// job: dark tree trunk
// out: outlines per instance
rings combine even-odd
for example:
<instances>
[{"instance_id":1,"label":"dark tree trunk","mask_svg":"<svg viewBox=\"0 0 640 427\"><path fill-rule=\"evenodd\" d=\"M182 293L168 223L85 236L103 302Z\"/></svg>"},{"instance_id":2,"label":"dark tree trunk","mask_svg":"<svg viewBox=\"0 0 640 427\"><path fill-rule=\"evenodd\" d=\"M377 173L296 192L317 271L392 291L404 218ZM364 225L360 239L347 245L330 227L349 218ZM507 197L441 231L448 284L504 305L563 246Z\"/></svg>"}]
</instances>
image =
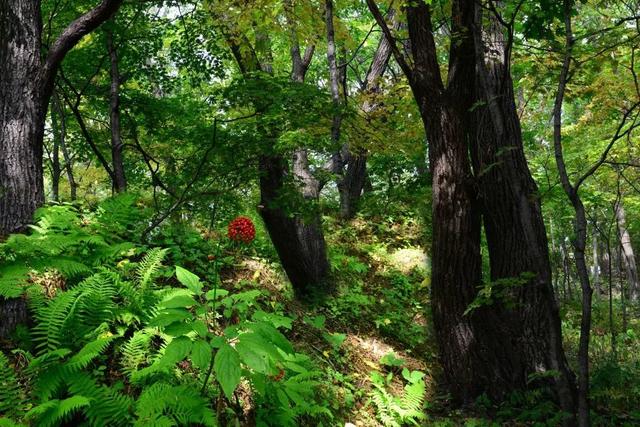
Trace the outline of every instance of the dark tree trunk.
<instances>
[{"instance_id":1,"label":"dark tree trunk","mask_svg":"<svg viewBox=\"0 0 640 427\"><path fill-rule=\"evenodd\" d=\"M40 1L3 0L0 4L0 74L0 106L0 236L21 231L31 222L34 212L44 201L42 157L45 117L57 70L66 53L85 35L101 24L119 8L123 0L104 0L93 9L71 23L51 46L45 59L41 55L41 30Z\"/></svg>"},{"instance_id":2,"label":"dark tree trunk","mask_svg":"<svg viewBox=\"0 0 640 427\"><path fill-rule=\"evenodd\" d=\"M113 188L116 193L121 193L126 191L127 187L123 157L123 144L121 134L120 107L120 89L121 79L119 69L117 49L114 43L112 30L107 31L107 44L110 60L110 74L111 78L110 93L110 117L111 139L112 171L113 169Z\"/></svg>"},{"instance_id":3,"label":"dark tree trunk","mask_svg":"<svg viewBox=\"0 0 640 427\"><path fill-rule=\"evenodd\" d=\"M480 307L467 313L469 307L476 297L481 280L481 258L480 247L481 219L468 151L468 144L465 125L466 112L472 105L468 82L473 82L475 70L473 41L468 30L473 16L473 2L454 2L452 14L453 33L462 35L457 43L451 45L447 88L445 88L440 76L432 30L429 6L423 3L406 9L414 65L413 70L403 58L397 46L392 49L395 57L407 75L420 111L429 143L429 156L433 190L432 213L433 234L432 245L432 310L434 327L446 380L453 395L458 401L469 402L484 392L496 397L520 384L518 376L522 368L508 330L495 307ZM373 1L367 1L389 41L392 37Z\"/></svg>"},{"instance_id":4,"label":"dark tree trunk","mask_svg":"<svg viewBox=\"0 0 640 427\"><path fill-rule=\"evenodd\" d=\"M285 186L287 164L280 156L271 157L263 156L260 162L261 215L284 268L298 298L306 299L325 294L330 290L331 284L328 279L329 269L326 252L326 246L318 214L310 215L308 219L298 215L294 216L288 215L279 204L279 198Z\"/></svg>"},{"instance_id":5,"label":"dark tree trunk","mask_svg":"<svg viewBox=\"0 0 640 427\"><path fill-rule=\"evenodd\" d=\"M272 153L272 142L276 139L268 125L259 125L259 129L265 139L264 153L259 160L260 177L259 182L261 196L260 213L284 269L298 298L306 299L327 294L332 290L332 283L329 279L330 270L320 216L315 210L305 217L299 214L292 215L283 207L281 198L286 190L289 167L288 162L281 156ZM224 27L225 37L242 73L246 75L263 69L248 39L221 16L221 23ZM293 31L295 43L292 44L294 80L299 80L295 74L303 65L302 80L313 50L308 48L305 58L300 58L300 51ZM261 112L260 100L257 98L255 108ZM307 64L300 64L298 60Z\"/></svg>"},{"instance_id":6,"label":"dark tree trunk","mask_svg":"<svg viewBox=\"0 0 640 427\"><path fill-rule=\"evenodd\" d=\"M538 195L538 189L530 173L524 153L521 129L516 107L510 71L510 52L501 25L495 17L490 17L486 26L482 25L481 9L477 8L473 26L476 54L476 107L469 114L469 136L481 194L485 227L490 257L491 280L526 278L526 274L533 274L511 292L516 307L504 309L503 320L508 327L514 349L513 359L519 362L510 390L528 387L530 375L550 371L558 372L557 376L549 378L563 410L572 418L575 411L575 384L562 347L560 318L553 288L547 238Z\"/></svg>"},{"instance_id":7,"label":"dark tree trunk","mask_svg":"<svg viewBox=\"0 0 640 427\"><path fill-rule=\"evenodd\" d=\"M354 217L357 211L360 199L364 188L367 175L367 154L365 150L360 150L356 153L351 153L348 160L344 176L338 186L340 194L340 216L344 219L350 219Z\"/></svg>"},{"instance_id":8,"label":"dark tree trunk","mask_svg":"<svg viewBox=\"0 0 640 427\"><path fill-rule=\"evenodd\" d=\"M43 142L45 118L56 72L65 55L81 38L99 25L118 9L123 0L104 0L96 7L71 23L52 44L45 59L41 55L41 18L39 1L3 0L0 5L0 238L12 233L23 231L32 220L34 212L44 201L43 164ZM0 321L3 336L12 330L17 320L26 318L26 309L23 300L0 301Z\"/></svg>"},{"instance_id":9,"label":"dark tree trunk","mask_svg":"<svg viewBox=\"0 0 640 427\"><path fill-rule=\"evenodd\" d=\"M5 0L0 3L0 27L2 31L0 35L0 167L0 236L22 231L32 220L34 212L44 201L42 158L43 152L43 138L46 104L42 76L40 2L28 1L9 1Z\"/></svg>"}]
</instances>

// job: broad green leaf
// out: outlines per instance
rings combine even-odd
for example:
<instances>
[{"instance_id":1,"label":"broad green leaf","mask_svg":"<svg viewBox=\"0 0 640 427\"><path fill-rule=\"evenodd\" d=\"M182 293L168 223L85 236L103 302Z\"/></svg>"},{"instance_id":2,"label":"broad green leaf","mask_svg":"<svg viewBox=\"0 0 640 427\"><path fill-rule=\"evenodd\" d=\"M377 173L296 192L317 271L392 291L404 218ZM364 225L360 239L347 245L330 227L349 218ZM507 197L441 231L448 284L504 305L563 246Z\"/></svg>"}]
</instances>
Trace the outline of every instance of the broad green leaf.
<instances>
[{"instance_id":1,"label":"broad green leaf","mask_svg":"<svg viewBox=\"0 0 640 427\"><path fill-rule=\"evenodd\" d=\"M210 363L212 355L212 349L209 343L204 340L198 340L193 343L191 351L191 358L195 366L204 371L207 369Z\"/></svg>"},{"instance_id":2,"label":"broad green leaf","mask_svg":"<svg viewBox=\"0 0 640 427\"><path fill-rule=\"evenodd\" d=\"M217 352L214 361L214 371L218 381L221 386L226 398L231 399L235 390L241 379L241 373L240 358L238 352L228 344L224 344Z\"/></svg>"},{"instance_id":3,"label":"broad green leaf","mask_svg":"<svg viewBox=\"0 0 640 427\"><path fill-rule=\"evenodd\" d=\"M192 346L192 341L188 337L182 336L174 339L168 344L165 350L162 360L162 365L172 365L184 359L188 356Z\"/></svg>"},{"instance_id":4,"label":"broad green leaf","mask_svg":"<svg viewBox=\"0 0 640 427\"><path fill-rule=\"evenodd\" d=\"M176 276L179 282L190 290L196 294L201 294L203 286L198 276L183 268L179 266L176 266Z\"/></svg>"}]
</instances>

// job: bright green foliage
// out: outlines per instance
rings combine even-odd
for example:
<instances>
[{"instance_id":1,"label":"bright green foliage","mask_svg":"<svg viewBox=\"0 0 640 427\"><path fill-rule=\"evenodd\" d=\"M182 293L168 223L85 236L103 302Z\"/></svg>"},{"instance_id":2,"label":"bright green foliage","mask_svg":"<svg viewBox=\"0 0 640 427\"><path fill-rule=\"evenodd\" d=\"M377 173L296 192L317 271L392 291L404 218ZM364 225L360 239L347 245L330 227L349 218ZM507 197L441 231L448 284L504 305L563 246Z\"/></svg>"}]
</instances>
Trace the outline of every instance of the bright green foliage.
<instances>
[{"instance_id":1,"label":"bright green foliage","mask_svg":"<svg viewBox=\"0 0 640 427\"><path fill-rule=\"evenodd\" d=\"M370 379L374 388L371 392L370 398L376 409L376 413L380 420L385 426L398 427L405 424L419 425L417 421L425 419L424 409L425 393L424 373L416 371L410 371L406 368L402 370L402 376L407 383L404 387L403 393L399 396L394 395L387 389L393 378L393 374L389 373L386 377L375 371L371 373Z\"/></svg>"}]
</instances>

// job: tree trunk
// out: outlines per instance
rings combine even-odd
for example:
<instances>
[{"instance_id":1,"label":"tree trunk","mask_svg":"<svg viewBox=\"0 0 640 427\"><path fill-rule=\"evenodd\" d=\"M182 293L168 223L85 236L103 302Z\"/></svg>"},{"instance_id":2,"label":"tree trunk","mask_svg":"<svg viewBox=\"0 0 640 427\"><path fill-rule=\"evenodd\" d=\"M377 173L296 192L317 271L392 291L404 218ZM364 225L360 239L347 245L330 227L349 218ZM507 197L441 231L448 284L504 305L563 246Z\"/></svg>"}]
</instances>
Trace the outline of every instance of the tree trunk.
<instances>
[{"instance_id":1,"label":"tree trunk","mask_svg":"<svg viewBox=\"0 0 640 427\"><path fill-rule=\"evenodd\" d=\"M524 153L520 124L515 103L510 70L510 56L501 25L495 17L489 17L487 25L482 25L481 9L477 7L473 27L477 63L476 74L476 107L469 115L469 133L483 207L484 221L490 257L491 281L513 278L527 279L513 290L511 297L515 299L516 307L505 311L503 319L509 326L509 333L514 343L514 359L520 362L512 388L527 388L530 375L549 371L558 372L557 376L546 379L554 389L563 410L572 418L575 411L575 390L574 381L563 351L559 313L553 290L547 238L538 195L538 189L530 173Z\"/></svg>"},{"instance_id":2,"label":"tree trunk","mask_svg":"<svg viewBox=\"0 0 640 427\"><path fill-rule=\"evenodd\" d=\"M121 134L120 107L120 93L119 95L121 80L119 70L117 50L113 40L113 33L110 29L107 33L107 44L110 60L110 74L111 78L110 93L110 117L111 139L112 171L113 169L113 188L116 193L126 192L127 184L123 159L123 146Z\"/></svg>"},{"instance_id":3,"label":"tree trunk","mask_svg":"<svg viewBox=\"0 0 640 427\"><path fill-rule=\"evenodd\" d=\"M577 273L581 285L582 299L580 333L578 353L578 365L579 369L577 403L578 422L580 426L586 427L590 426L589 375L589 350L591 327L592 305L592 296L593 290L591 286L588 268L586 262L587 222L585 209L579 193L580 180L575 185L571 183L564 159L562 140L562 107L569 76L573 43L572 24L571 20L572 6L570 0L564 0L563 4L565 31L565 51L553 109L554 147L554 153L561 183L566 195L574 209L574 240L572 241Z\"/></svg>"},{"instance_id":4,"label":"tree trunk","mask_svg":"<svg viewBox=\"0 0 640 427\"><path fill-rule=\"evenodd\" d=\"M43 139L46 113L57 69L67 52L85 35L94 29L119 8L123 0L103 0L99 5L71 23L52 44L45 59L41 57L41 28L40 1L4 0L0 4L0 213L0 239L11 233L24 231L33 218L34 211L44 203L43 162ZM23 299L0 301L0 336L8 334L20 320L26 318L26 306Z\"/></svg>"},{"instance_id":5,"label":"tree trunk","mask_svg":"<svg viewBox=\"0 0 640 427\"><path fill-rule=\"evenodd\" d=\"M60 162L60 148L61 130L58 121L57 112L52 110L51 114L51 118L53 137L53 144L51 156L51 197L53 201L58 202L59 200L59 186L62 173L62 170Z\"/></svg>"},{"instance_id":6,"label":"tree trunk","mask_svg":"<svg viewBox=\"0 0 640 427\"><path fill-rule=\"evenodd\" d=\"M41 48L41 23L39 2L27 1L5 0L0 3L0 27L2 31L0 35L0 128L0 236L22 231L32 220L34 212L44 201L42 158L43 152L43 137L46 105L43 85L41 79L42 62L40 54Z\"/></svg>"},{"instance_id":7,"label":"tree trunk","mask_svg":"<svg viewBox=\"0 0 640 427\"><path fill-rule=\"evenodd\" d=\"M292 216L287 214L279 204L279 197L285 187L286 163L280 156L265 156L260 159L260 172L261 206L260 213L286 273L292 284L296 296L300 299L308 299L325 294L331 290L331 284L328 278L330 271L326 253L326 246L321 226L319 215L314 214L305 219L299 215Z\"/></svg>"},{"instance_id":8,"label":"tree trunk","mask_svg":"<svg viewBox=\"0 0 640 427\"><path fill-rule=\"evenodd\" d=\"M597 235L597 230L595 226L593 227L592 244L592 281L598 297L602 294L602 290L600 280L600 258L598 248L599 250L599 243Z\"/></svg>"},{"instance_id":9,"label":"tree trunk","mask_svg":"<svg viewBox=\"0 0 640 427\"><path fill-rule=\"evenodd\" d=\"M626 216L622 200L620 200L615 207L615 212L616 216L619 240L622 251L622 259L626 272L628 283L628 298L631 303L637 303L640 296L640 286L637 267L633 248L630 236L626 226Z\"/></svg>"},{"instance_id":10,"label":"tree trunk","mask_svg":"<svg viewBox=\"0 0 640 427\"><path fill-rule=\"evenodd\" d=\"M468 401L483 393L500 400L512 391L526 389L530 375L554 370L560 374L556 386L564 409L573 412L573 384L561 346L560 321L553 293L546 235L538 201L535 197L536 188L526 165L510 79L501 100L481 92L483 102L489 100L508 119L495 124L483 115L468 114L474 104L474 87L485 70L484 55L475 53L483 45L475 40L479 35L479 5L472 1L459 0L452 3L452 33L459 37L450 47L448 81L445 89L441 80L431 25L430 7L422 2L406 8L413 64L405 60L398 46L391 46L394 56L408 79L421 112L429 143L430 166L433 180L432 306L434 325L446 377L456 398ZM525 272L534 272L534 279L517 288L515 309L500 301L480 307L465 315L467 308L476 297L481 280L480 235L480 211L477 200L476 181L481 184L493 279L518 277ZM366 0L389 42L395 44L395 40L373 0ZM469 156L469 143L474 145L474 155L479 177L472 177ZM506 162L496 157L504 152L509 157ZM486 166L502 161L494 171ZM497 203L490 207L489 199ZM474 127L470 121L481 125Z\"/></svg>"},{"instance_id":11,"label":"tree trunk","mask_svg":"<svg viewBox=\"0 0 640 427\"><path fill-rule=\"evenodd\" d=\"M281 197L286 188L286 184L289 167L286 160L280 155L274 154L272 142L277 138L267 125L258 124L258 127L264 138L264 152L259 161L260 178L259 183L261 196L260 213L284 269L298 298L307 299L327 294L332 291L332 283L329 277L330 271L320 214L315 208L312 213L304 218L301 214L290 215L281 204ZM247 37L233 28L231 23L220 17L221 23L224 27L224 35L242 73L246 75L262 70L261 65ZM256 99L255 105L256 111L261 112L260 99ZM294 71L297 64L294 59Z\"/></svg>"}]
</instances>

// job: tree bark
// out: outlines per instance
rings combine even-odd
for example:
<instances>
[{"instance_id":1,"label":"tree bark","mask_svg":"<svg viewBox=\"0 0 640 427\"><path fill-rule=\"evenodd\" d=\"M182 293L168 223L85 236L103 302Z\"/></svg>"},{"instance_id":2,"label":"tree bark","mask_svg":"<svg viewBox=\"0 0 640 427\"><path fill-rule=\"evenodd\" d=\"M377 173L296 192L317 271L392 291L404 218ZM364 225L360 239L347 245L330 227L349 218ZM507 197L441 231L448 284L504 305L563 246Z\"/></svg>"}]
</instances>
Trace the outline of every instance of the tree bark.
<instances>
[{"instance_id":1,"label":"tree bark","mask_svg":"<svg viewBox=\"0 0 640 427\"><path fill-rule=\"evenodd\" d=\"M305 300L331 293L333 284L329 277L330 271L320 214L315 208L312 213L304 217L300 214L290 215L281 204L281 198L285 190L289 168L287 161L280 155L273 153L273 146L276 136L269 126L258 123L259 131L264 134L264 151L260 158L259 165L260 177L259 181L261 198L260 207L260 214L284 269L291 283L297 298ZM247 37L230 26L230 22L225 22L224 17L219 17L227 43L242 73L248 78L252 78L251 74L263 69ZM259 114L261 110L260 100L256 99L255 107ZM297 65L294 60L294 70Z\"/></svg>"},{"instance_id":2,"label":"tree bark","mask_svg":"<svg viewBox=\"0 0 640 427\"><path fill-rule=\"evenodd\" d=\"M35 211L44 201L42 157L45 117L57 70L65 55L82 37L96 28L118 9L123 0L104 0L93 9L71 23L52 45L44 59L41 55L41 28L40 1L4 0L0 5L0 27L4 29L0 35L0 74L2 78L0 88L0 236L22 231L31 221Z\"/></svg>"},{"instance_id":3,"label":"tree bark","mask_svg":"<svg viewBox=\"0 0 640 427\"><path fill-rule=\"evenodd\" d=\"M112 30L107 30L107 45L110 61L110 75L111 79L110 90L110 117L111 147L113 178L113 188L116 193L121 193L126 191L127 187L123 156L123 144L121 134L120 105L120 89L121 79L119 69L118 56L117 49L114 43Z\"/></svg>"},{"instance_id":4,"label":"tree bark","mask_svg":"<svg viewBox=\"0 0 640 427\"><path fill-rule=\"evenodd\" d=\"M0 236L22 231L32 220L34 212L44 201L42 160L43 150L43 138L45 115L44 89L41 75L43 66L40 54L41 48L41 23L39 2L14 0L0 2L0 73L2 77L0 84Z\"/></svg>"},{"instance_id":5,"label":"tree bark","mask_svg":"<svg viewBox=\"0 0 640 427\"><path fill-rule=\"evenodd\" d=\"M55 77L59 66L67 52L85 35L96 28L118 9L123 0L104 0L93 9L71 23L53 43L44 59L41 55L41 24L40 1L4 0L0 4L0 115L0 239L11 233L22 232L32 220L35 210L44 203L43 160L43 143L45 119ZM0 301L0 336L5 336L28 315L23 299Z\"/></svg>"},{"instance_id":6,"label":"tree bark","mask_svg":"<svg viewBox=\"0 0 640 427\"><path fill-rule=\"evenodd\" d=\"M460 37L450 47L448 80L446 88L441 79L431 24L430 7L424 3L408 7L406 11L413 63L413 68L404 58L373 0L368 0L369 6L390 43L395 58L407 76L422 117L429 144L429 155L433 194L432 209L433 238L432 243L432 310L434 326L445 376L454 398L463 402L469 402L484 392L496 399L503 398L509 391L524 387L522 345L510 336L509 323L503 320L504 310L496 305L479 307L467 313L469 306L476 298L481 281L481 265L480 242L481 220L477 191L471 167L465 122L473 101L472 93L476 64L473 38L469 30L474 20L475 3L470 1L455 1L452 6L452 32Z\"/></svg>"},{"instance_id":7,"label":"tree bark","mask_svg":"<svg viewBox=\"0 0 640 427\"><path fill-rule=\"evenodd\" d=\"M578 422L580 426L585 427L590 426L589 391L589 348L591 328L592 300L592 289L585 256L587 236L587 222L585 209L579 193L580 180L576 185L571 183L564 160L562 142L562 108L566 87L568 82L572 48L574 44L571 21L572 5L570 0L563 0L565 32L565 52L553 109L554 137L554 149L556 162L562 186L575 211L574 222L574 240L572 241L577 272L582 291L582 313L578 354L579 375L578 380Z\"/></svg>"},{"instance_id":8,"label":"tree bark","mask_svg":"<svg viewBox=\"0 0 640 427\"><path fill-rule=\"evenodd\" d=\"M628 283L628 299L630 303L637 303L640 296L640 286L637 267L633 248L630 236L626 226L626 216L622 200L619 200L615 207L615 210L618 232L619 239L622 252L622 259L626 272Z\"/></svg>"}]
</instances>

